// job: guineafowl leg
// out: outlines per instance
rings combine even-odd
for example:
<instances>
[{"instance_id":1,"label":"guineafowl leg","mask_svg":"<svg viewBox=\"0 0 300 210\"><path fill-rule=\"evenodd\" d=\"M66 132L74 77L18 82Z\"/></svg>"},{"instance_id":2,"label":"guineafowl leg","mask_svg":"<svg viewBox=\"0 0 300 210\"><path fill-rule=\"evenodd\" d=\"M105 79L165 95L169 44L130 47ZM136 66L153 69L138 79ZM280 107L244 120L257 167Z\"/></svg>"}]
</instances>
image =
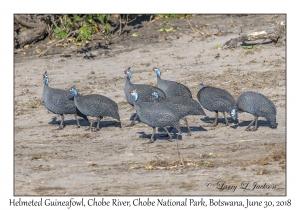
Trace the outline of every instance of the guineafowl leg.
<instances>
[{"instance_id":1,"label":"guineafowl leg","mask_svg":"<svg viewBox=\"0 0 300 210\"><path fill-rule=\"evenodd\" d=\"M188 131L187 135L190 136L191 136L191 132L190 128L188 124L187 118L185 116L183 119L185 122L187 126Z\"/></svg>"},{"instance_id":2,"label":"guineafowl leg","mask_svg":"<svg viewBox=\"0 0 300 210\"><path fill-rule=\"evenodd\" d=\"M249 129L253 124L255 120L255 116L254 119L248 126L245 130L246 131L250 130Z\"/></svg>"},{"instance_id":3,"label":"guineafowl leg","mask_svg":"<svg viewBox=\"0 0 300 210\"><path fill-rule=\"evenodd\" d=\"M76 111L74 114L77 125L78 128L80 128L79 120L78 119Z\"/></svg>"},{"instance_id":4,"label":"guineafowl leg","mask_svg":"<svg viewBox=\"0 0 300 210\"><path fill-rule=\"evenodd\" d=\"M255 122L256 120L255 125L255 129L254 127L253 131L257 130L258 124L258 116L255 116Z\"/></svg>"},{"instance_id":5,"label":"guineafowl leg","mask_svg":"<svg viewBox=\"0 0 300 210\"><path fill-rule=\"evenodd\" d=\"M97 123L98 121L97 125L97 129L95 130L99 131L100 129L100 122L102 118L103 120L103 117L97 117Z\"/></svg>"},{"instance_id":6,"label":"guineafowl leg","mask_svg":"<svg viewBox=\"0 0 300 210\"><path fill-rule=\"evenodd\" d=\"M180 123L178 121L178 124L174 126L176 129L178 133L177 134L177 141L180 134L181 135L182 135L180 127Z\"/></svg>"},{"instance_id":7,"label":"guineafowl leg","mask_svg":"<svg viewBox=\"0 0 300 210\"><path fill-rule=\"evenodd\" d=\"M218 119L218 111L216 111L215 118L215 120L213 124L212 123L212 127L216 127L218 123L217 121Z\"/></svg>"},{"instance_id":8,"label":"guineafowl leg","mask_svg":"<svg viewBox=\"0 0 300 210\"><path fill-rule=\"evenodd\" d=\"M93 121L92 119L89 119L90 123L90 125L88 129L86 130L90 130L91 133L92 129Z\"/></svg>"},{"instance_id":9,"label":"guineafowl leg","mask_svg":"<svg viewBox=\"0 0 300 210\"><path fill-rule=\"evenodd\" d=\"M63 122L64 124L64 115L63 114L59 115L61 116L61 122L59 126L59 129L63 129L64 125Z\"/></svg>"},{"instance_id":10,"label":"guineafowl leg","mask_svg":"<svg viewBox=\"0 0 300 210\"><path fill-rule=\"evenodd\" d=\"M226 124L224 125L228 126L229 124L225 114L225 112L222 112L224 116L224 118L226 122Z\"/></svg>"},{"instance_id":11,"label":"guineafowl leg","mask_svg":"<svg viewBox=\"0 0 300 210\"><path fill-rule=\"evenodd\" d=\"M169 134L172 130L173 128L171 125L168 129ZM162 137L166 137L170 135L167 134L166 134L159 135Z\"/></svg>"},{"instance_id":12,"label":"guineafowl leg","mask_svg":"<svg viewBox=\"0 0 300 210\"><path fill-rule=\"evenodd\" d=\"M130 125L131 126L133 126L134 125L136 120L138 116L137 112L136 115L134 119L132 121Z\"/></svg>"},{"instance_id":13,"label":"guineafowl leg","mask_svg":"<svg viewBox=\"0 0 300 210\"><path fill-rule=\"evenodd\" d=\"M172 137L169 132L167 128L165 126L164 129L165 129L167 133L170 138L169 141L173 142L172 141Z\"/></svg>"},{"instance_id":14,"label":"guineafowl leg","mask_svg":"<svg viewBox=\"0 0 300 210\"><path fill-rule=\"evenodd\" d=\"M156 141L156 140L157 139L153 138L156 131L156 127L153 127L153 132L151 138L151 140L147 143L152 143Z\"/></svg>"}]
</instances>

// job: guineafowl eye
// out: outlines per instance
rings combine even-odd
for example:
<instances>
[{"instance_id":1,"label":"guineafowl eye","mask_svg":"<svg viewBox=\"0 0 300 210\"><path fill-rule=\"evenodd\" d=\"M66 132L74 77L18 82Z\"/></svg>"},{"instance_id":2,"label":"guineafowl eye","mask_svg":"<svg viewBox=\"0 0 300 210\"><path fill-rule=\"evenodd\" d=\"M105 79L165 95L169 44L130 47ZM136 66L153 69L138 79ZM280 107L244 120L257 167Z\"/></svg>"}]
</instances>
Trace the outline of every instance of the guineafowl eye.
<instances>
[{"instance_id":1,"label":"guineafowl eye","mask_svg":"<svg viewBox=\"0 0 300 210\"><path fill-rule=\"evenodd\" d=\"M135 99L133 100L137 100L138 96L138 92L137 94L136 90L134 90L130 92L131 96Z\"/></svg>"},{"instance_id":2,"label":"guineafowl eye","mask_svg":"<svg viewBox=\"0 0 300 210\"><path fill-rule=\"evenodd\" d=\"M70 90L71 93L76 96L77 94L77 90L73 87L71 87Z\"/></svg>"},{"instance_id":3,"label":"guineafowl eye","mask_svg":"<svg viewBox=\"0 0 300 210\"><path fill-rule=\"evenodd\" d=\"M48 76L46 74L44 77L44 83L47 84L48 84L49 80Z\"/></svg>"},{"instance_id":4,"label":"guineafowl eye","mask_svg":"<svg viewBox=\"0 0 300 210\"><path fill-rule=\"evenodd\" d=\"M126 75L126 77L130 79L131 78L131 74L130 67L128 67L128 68L124 70L124 72Z\"/></svg>"},{"instance_id":5,"label":"guineafowl eye","mask_svg":"<svg viewBox=\"0 0 300 210\"><path fill-rule=\"evenodd\" d=\"M129 93L132 95L133 95L137 94L136 90L133 90Z\"/></svg>"},{"instance_id":6,"label":"guineafowl eye","mask_svg":"<svg viewBox=\"0 0 300 210\"><path fill-rule=\"evenodd\" d=\"M128 70L129 71L130 71L130 67L128 67L128 68L124 70L124 74L126 74Z\"/></svg>"},{"instance_id":7,"label":"guineafowl eye","mask_svg":"<svg viewBox=\"0 0 300 210\"><path fill-rule=\"evenodd\" d=\"M131 76L131 73L129 69L126 74L126 75L130 80Z\"/></svg>"}]
</instances>

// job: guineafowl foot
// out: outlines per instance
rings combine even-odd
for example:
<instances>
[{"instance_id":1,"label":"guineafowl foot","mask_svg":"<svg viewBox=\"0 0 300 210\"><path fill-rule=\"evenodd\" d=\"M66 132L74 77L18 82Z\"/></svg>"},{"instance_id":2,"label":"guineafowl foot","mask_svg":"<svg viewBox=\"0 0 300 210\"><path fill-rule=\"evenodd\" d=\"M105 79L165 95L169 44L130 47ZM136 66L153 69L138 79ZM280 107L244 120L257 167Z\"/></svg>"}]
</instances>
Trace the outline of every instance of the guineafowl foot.
<instances>
[{"instance_id":1,"label":"guineafowl foot","mask_svg":"<svg viewBox=\"0 0 300 210\"><path fill-rule=\"evenodd\" d=\"M154 138L152 139L148 142L148 144L153 143L158 139Z\"/></svg>"},{"instance_id":2,"label":"guineafowl foot","mask_svg":"<svg viewBox=\"0 0 300 210\"><path fill-rule=\"evenodd\" d=\"M133 127L131 126L135 125L135 121L131 121L131 123L125 127Z\"/></svg>"},{"instance_id":3,"label":"guineafowl foot","mask_svg":"<svg viewBox=\"0 0 300 210\"><path fill-rule=\"evenodd\" d=\"M251 127L247 129L244 130L246 131L256 131L258 129L254 127L254 126L252 127Z\"/></svg>"},{"instance_id":4,"label":"guineafowl foot","mask_svg":"<svg viewBox=\"0 0 300 210\"><path fill-rule=\"evenodd\" d=\"M256 131L258 129L245 129L245 131Z\"/></svg>"},{"instance_id":5,"label":"guineafowl foot","mask_svg":"<svg viewBox=\"0 0 300 210\"><path fill-rule=\"evenodd\" d=\"M62 123L62 126L60 123L59 128L59 130L63 129L65 127Z\"/></svg>"},{"instance_id":6,"label":"guineafowl foot","mask_svg":"<svg viewBox=\"0 0 300 210\"><path fill-rule=\"evenodd\" d=\"M216 127L218 123L214 123L216 122L212 123L211 127Z\"/></svg>"},{"instance_id":7,"label":"guineafowl foot","mask_svg":"<svg viewBox=\"0 0 300 210\"><path fill-rule=\"evenodd\" d=\"M93 128L95 127L91 128L91 131L96 132L100 130L100 128Z\"/></svg>"},{"instance_id":8,"label":"guineafowl foot","mask_svg":"<svg viewBox=\"0 0 300 210\"><path fill-rule=\"evenodd\" d=\"M251 125L249 126L244 130L247 131L256 131L257 129L255 126Z\"/></svg>"},{"instance_id":9,"label":"guineafowl foot","mask_svg":"<svg viewBox=\"0 0 300 210\"><path fill-rule=\"evenodd\" d=\"M172 138L171 138L167 140L170 142L173 142Z\"/></svg>"},{"instance_id":10,"label":"guineafowl foot","mask_svg":"<svg viewBox=\"0 0 300 210\"><path fill-rule=\"evenodd\" d=\"M189 132L188 131L187 136L191 136L191 132Z\"/></svg>"},{"instance_id":11,"label":"guineafowl foot","mask_svg":"<svg viewBox=\"0 0 300 210\"><path fill-rule=\"evenodd\" d=\"M211 125L206 125L203 127L216 127L218 124L218 122L217 122L214 120L215 121L211 120L210 121Z\"/></svg>"}]
</instances>

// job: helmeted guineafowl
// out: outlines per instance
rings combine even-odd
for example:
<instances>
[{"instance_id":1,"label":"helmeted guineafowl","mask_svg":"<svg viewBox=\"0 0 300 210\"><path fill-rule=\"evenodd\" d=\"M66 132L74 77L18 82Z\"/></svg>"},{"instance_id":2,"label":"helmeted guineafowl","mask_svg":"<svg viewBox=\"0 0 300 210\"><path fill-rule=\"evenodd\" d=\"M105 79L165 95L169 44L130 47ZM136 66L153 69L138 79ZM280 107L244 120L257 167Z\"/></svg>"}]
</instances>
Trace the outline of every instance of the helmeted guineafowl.
<instances>
[{"instance_id":1,"label":"helmeted guineafowl","mask_svg":"<svg viewBox=\"0 0 300 210\"><path fill-rule=\"evenodd\" d=\"M178 114L179 118L184 120L187 126L188 130L188 135L191 135L191 131L189 126L188 123L186 116L191 115L206 115L204 111L198 102L192 98L187 97L177 96L178 97L169 98L162 100L156 103L161 103L165 105L169 108L172 109ZM158 92L153 92L152 95L155 99L158 99L159 97L160 96L156 93Z\"/></svg>"},{"instance_id":2,"label":"helmeted guineafowl","mask_svg":"<svg viewBox=\"0 0 300 210\"><path fill-rule=\"evenodd\" d=\"M273 102L265 96L263 94L255 92L249 91L243 93L238 97L237 102L237 110L242 112L246 112L251 114L254 115L254 119L248 126L245 130L249 130L249 129L253 124L255 120L255 128L251 130L257 130L258 122L258 117L264 117L269 121L270 121L272 129L277 127L276 118L276 108Z\"/></svg>"},{"instance_id":3,"label":"helmeted guineafowl","mask_svg":"<svg viewBox=\"0 0 300 210\"><path fill-rule=\"evenodd\" d=\"M137 89L139 90L139 100L142 102L146 102L153 101L155 100L151 97L151 93L155 91L157 92L160 98L158 99L161 100L162 100L166 98L166 97L163 91L157 87L149 85L143 84L135 84L131 83L130 79L132 74L131 73L130 68L131 67L127 68L124 72L126 76L126 82L124 87L124 91L126 99L126 100L130 105L134 106L134 100L130 93L132 90ZM136 120L138 116L138 114L137 113L135 117L132 121L130 125L134 125Z\"/></svg>"},{"instance_id":4,"label":"helmeted guineafowl","mask_svg":"<svg viewBox=\"0 0 300 210\"><path fill-rule=\"evenodd\" d=\"M74 114L76 121L78 127L80 127L79 121L77 117L77 115L82 117L87 120L87 117L80 112L76 107L74 101L74 97L70 91L66 90L58 89L49 87L48 82L49 84L49 79L46 71L43 75L44 85L43 94L42 96L45 107L50 111L55 114L59 114L61 117L61 122L59 126L61 130L64 126L64 115L67 114Z\"/></svg>"},{"instance_id":5,"label":"helmeted guineafowl","mask_svg":"<svg viewBox=\"0 0 300 210\"><path fill-rule=\"evenodd\" d=\"M139 97L138 90L134 90L130 92L132 93L131 94L134 99L134 107L135 107L141 121L146 124L152 127L153 131L150 142L148 143L152 143L156 140L153 138L156 131L156 127L161 127L165 129L168 134L170 138L169 141L172 141L172 138L169 132L166 127L171 126L177 129L178 132L177 137L178 139L178 135L181 134L180 124L179 121L180 119L177 113L163 104L159 103L149 102L141 102L139 101Z\"/></svg>"},{"instance_id":6,"label":"helmeted guineafowl","mask_svg":"<svg viewBox=\"0 0 300 210\"><path fill-rule=\"evenodd\" d=\"M222 112L224 116L224 118L226 122L226 126L229 125L228 121L225 115L225 112L229 113L234 119L237 118L236 102L232 95L228 92L225 90L218 88L209 86L205 86L201 83L199 92L197 93L197 97L202 106L206 109L210 111L215 111L216 115L215 116L215 120L212 126L216 126L218 123L218 112Z\"/></svg>"},{"instance_id":7,"label":"helmeted guineafowl","mask_svg":"<svg viewBox=\"0 0 300 210\"><path fill-rule=\"evenodd\" d=\"M83 96L79 95L77 91L74 87L70 87L70 91L74 96L74 100L75 104L79 111L87 116L96 117L98 122L97 126L97 130L99 130L100 120L104 117L111 117L118 120L120 123L120 129L121 127L121 123L117 103L105 96L96 94L92 94ZM91 132L92 128L92 121L90 121L90 126L89 128Z\"/></svg>"},{"instance_id":8,"label":"helmeted guineafowl","mask_svg":"<svg viewBox=\"0 0 300 210\"><path fill-rule=\"evenodd\" d=\"M161 79L161 72L159 68L155 67L153 69L157 76L157 87L161 89L165 94L167 99L168 98L179 96L183 96L192 98L192 94L188 87L180 83L174 81L166 80Z\"/></svg>"}]
</instances>

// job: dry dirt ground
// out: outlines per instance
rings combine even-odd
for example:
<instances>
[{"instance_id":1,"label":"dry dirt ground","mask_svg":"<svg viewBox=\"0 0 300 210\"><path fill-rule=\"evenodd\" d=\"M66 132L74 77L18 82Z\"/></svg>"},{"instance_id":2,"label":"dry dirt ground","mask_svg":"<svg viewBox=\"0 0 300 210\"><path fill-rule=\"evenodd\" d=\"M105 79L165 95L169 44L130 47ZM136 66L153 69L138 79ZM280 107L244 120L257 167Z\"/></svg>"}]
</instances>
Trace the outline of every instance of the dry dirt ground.
<instances>
[{"instance_id":1,"label":"dry dirt ground","mask_svg":"<svg viewBox=\"0 0 300 210\"><path fill-rule=\"evenodd\" d=\"M144 21L128 27L127 32L121 37L116 38L108 48L101 48L90 51L96 56L89 59L84 58L84 54L65 52L72 47L64 48L55 47L46 57L37 57L37 51L50 45L51 41L45 40L43 44L30 45L27 49L16 50L15 56L14 81L14 195L186 195L286 195L286 48L284 44L274 44L264 40L255 41L252 48L221 49L218 47L239 34L241 25L244 31L256 31L272 23L285 22L285 15L198 15L189 21L185 19L160 19L152 22ZM188 136L185 124L181 122L183 134L178 141L179 150L186 166L178 165L176 141L170 142L156 133L157 141L149 145L145 134L152 134L152 128L140 122L132 127L126 127L135 114L134 108L126 103L123 89L125 82L124 68L131 67L133 83L156 85L156 75L151 69L156 66L161 69L163 79L173 80L185 84L190 88L195 99L201 82L226 89L236 98L243 92L250 90L259 92L270 98L277 106L277 129L271 129L269 123L263 118L259 118L259 128L256 132L243 131L254 117L247 113L239 113L239 127L229 118L231 126L225 127L223 118L215 129L211 127L209 117L213 119L215 114L206 110L207 117L189 115L188 120L192 130L192 136ZM42 101L43 82L42 74L48 70L50 87L69 89L73 84L82 95L95 93L107 96L118 103L123 130L114 125L114 120L107 118L102 121L100 131L91 133L87 130L89 123L80 118L81 128L77 128L73 115L66 115L65 129L59 130L57 122L60 118L46 109ZM159 32L159 28L175 28L172 32ZM263 189L253 188L256 181L257 185L264 185ZM242 182L249 184L246 190L241 188ZM133 37L131 33L137 33L143 36ZM235 190L229 186L238 186Z\"/></svg>"}]
</instances>

